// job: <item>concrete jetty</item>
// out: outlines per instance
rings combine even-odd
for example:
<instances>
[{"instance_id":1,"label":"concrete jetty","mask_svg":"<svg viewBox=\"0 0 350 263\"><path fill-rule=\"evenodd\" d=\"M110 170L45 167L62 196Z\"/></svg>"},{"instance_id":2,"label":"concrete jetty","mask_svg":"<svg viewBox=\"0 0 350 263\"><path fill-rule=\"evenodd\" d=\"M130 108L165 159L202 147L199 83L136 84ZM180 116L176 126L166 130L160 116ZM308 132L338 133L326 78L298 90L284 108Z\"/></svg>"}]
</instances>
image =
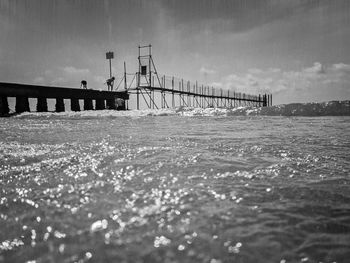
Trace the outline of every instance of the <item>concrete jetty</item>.
<instances>
[{"instance_id":1,"label":"concrete jetty","mask_svg":"<svg viewBox=\"0 0 350 263\"><path fill-rule=\"evenodd\" d=\"M83 100L83 110L101 110L105 109L126 110L126 103L129 99L129 93L126 91L103 91L88 89L84 89L61 87L35 85L0 82L0 116L7 116L10 112L8 101L8 97L13 97L16 99L15 110L16 113L26 112L31 110L29 106L29 98L37 98L36 112L47 112L48 110L47 99L56 99L55 110L57 112L61 112L65 111L65 107L64 100L69 98L72 111L81 111L79 100ZM93 107L95 103L95 108Z\"/></svg>"}]
</instances>

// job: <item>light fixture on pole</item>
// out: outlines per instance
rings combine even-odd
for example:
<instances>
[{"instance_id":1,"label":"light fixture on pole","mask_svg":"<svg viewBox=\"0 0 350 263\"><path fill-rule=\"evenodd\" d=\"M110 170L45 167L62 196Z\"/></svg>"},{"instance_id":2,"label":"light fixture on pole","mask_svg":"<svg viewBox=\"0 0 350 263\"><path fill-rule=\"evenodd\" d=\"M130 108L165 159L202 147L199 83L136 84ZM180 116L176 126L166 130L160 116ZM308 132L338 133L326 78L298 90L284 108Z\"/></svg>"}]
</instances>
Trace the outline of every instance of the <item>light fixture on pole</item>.
<instances>
[{"instance_id":1,"label":"light fixture on pole","mask_svg":"<svg viewBox=\"0 0 350 263\"><path fill-rule=\"evenodd\" d=\"M112 68L111 61L114 57L114 53L111 51L110 51L106 53L106 59L109 60L110 74L110 78L112 78Z\"/></svg>"}]
</instances>

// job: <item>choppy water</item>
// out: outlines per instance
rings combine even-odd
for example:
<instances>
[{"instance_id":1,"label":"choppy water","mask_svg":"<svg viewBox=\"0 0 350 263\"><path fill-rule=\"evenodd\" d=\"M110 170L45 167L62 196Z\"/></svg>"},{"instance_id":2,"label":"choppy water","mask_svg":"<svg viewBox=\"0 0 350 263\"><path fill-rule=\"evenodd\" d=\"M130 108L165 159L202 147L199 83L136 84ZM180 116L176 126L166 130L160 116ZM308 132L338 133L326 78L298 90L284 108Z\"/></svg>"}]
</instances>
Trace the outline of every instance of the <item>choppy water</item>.
<instances>
[{"instance_id":1,"label":"choppy water","mask_svg":"<svg viewBox=\"0 0 350 263\"><path fill-rule=\"evenodd\" d=\"M213 109L212 113L189 110L170 115L168 111L117 113L108 111L67 114L26 114L0 120L0 262L237 262L349 262L350 254L350 117L294 117L228 116Z\"/></svg>"}]
</instances>

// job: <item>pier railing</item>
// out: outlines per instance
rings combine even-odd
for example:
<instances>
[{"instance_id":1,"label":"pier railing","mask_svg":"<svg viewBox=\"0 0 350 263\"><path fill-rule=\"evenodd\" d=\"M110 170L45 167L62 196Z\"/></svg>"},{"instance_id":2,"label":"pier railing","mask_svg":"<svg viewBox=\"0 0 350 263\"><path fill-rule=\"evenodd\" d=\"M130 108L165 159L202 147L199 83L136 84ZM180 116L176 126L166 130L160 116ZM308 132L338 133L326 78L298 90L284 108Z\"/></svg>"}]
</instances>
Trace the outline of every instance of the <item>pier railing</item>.
<instances>
[{"instance_id":1,"label":"pier railing","mask_svg":"<svg viewBox=\"0 0 350 263\"><path fill-rule=\"evenodd\" d=\"M109 89L113 89L115 79L115 91L102 91L86 89L78 89L11 83L6 83L0 82L0 115L5 115L9 114L8 97L16 97L16 102L15 111L18 113L26 111L30 111L28 98L37 98L37 112L43 112L48 111L47 99L56 99L55 112L65 111L64 99L70 99L71 111L80 111L80 105L79 100L84 100L84 110L93 110L112 109L123 110L128 109L129 94L136 94L136 108L140 109L141 98L148 108L157 109L181 106L206 108L207 107L223 107L230 108L244 106L264 107L272 105L272 94L263 94L253 95L231 90L224 90L220 88L206 85L200 85L197 81L193 82L171 76L159 75L152 57L152 48L150 44L146 46L139 46L139 54L138 58L139 64L137 73L128 74L126 71L126 64L124 61L124 73L122 77L113 78L113 84L109 85Z\"/></svg>"},{"instance_id":2,"label":"pier railing","mask_svg":"<svg viewBox=\"0 0 350 263\"><path fill-rule=\"evenodd\" d=\"M198 82L193 82L178 78L164 75L162 77L155 73L149 80L149 76L136 73L134 77L132 78L130 84L127 88L130 94L136 94L136 106L139 110L142 99L146 107L155 109L181 106L192 107L199 107L203 108L210 107L223 107L230 108L244 106L251 106L260 107L272 105L272 94L263 94L253 95L235 91L216 88L211 86L198 84ZM154 95L158 92L158 96Z\"/></svg>"}]
</instances>

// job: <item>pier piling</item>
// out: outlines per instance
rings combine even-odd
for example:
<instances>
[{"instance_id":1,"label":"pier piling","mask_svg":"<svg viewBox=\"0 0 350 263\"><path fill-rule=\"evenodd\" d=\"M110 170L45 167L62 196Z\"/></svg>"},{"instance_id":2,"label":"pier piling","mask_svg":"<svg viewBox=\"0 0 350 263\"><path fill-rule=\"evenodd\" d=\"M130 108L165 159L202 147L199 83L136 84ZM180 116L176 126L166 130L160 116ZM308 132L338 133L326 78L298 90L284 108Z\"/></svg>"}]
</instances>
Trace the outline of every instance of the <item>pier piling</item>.
<instances>
[{"instance_id":1,"label":"pier piling","mask_svg":"<svg viewBox=\"0 0 350 263\"><path fill-rule=\"evenodd\" d=\"M92 99L84 99L84 110L93 110L93 104Z\"/></svg>"},{"instance_id":2,"label":"pier piling","mask_svg":"<svg viewBox=\"0 0 350 263\"><path fill-rule=\"evenodd\" d=\"M30 112L29 101L28 97L24 96L16 96L16 104L15 109L16 113L29 112Z\"/></svg>"},{"instance_id":3,"label":"pier piling","mask_svg":"<svg viewBox=\"0 0 350 263\"><path fill-rule=\"evenodd\" d=\"M72 98L71 101L71 111L80 111L80 108L79 99Z\"/></svg>"},{"instance_id":4,"label":"pier piling","mask_svg":"<svg viewBox=\"0 0 350 263\"><path fill-rule=\"evenodd\" d=\"M37 112L47 112L48 110L47 99L44 97L38 97L37 100L37 106L36 108Z\"/></svg>"},{"instance_id":5,"label":"pier piling","mask_svg":"<svg viewBox=\"0 0 350 263\"><path fill-rule=\"evenodd\" d=\"M0 117L1 115L5 115L9 114L9 108L8 101L6 96L0 96Z\"/></svg>"},{"instance_id":6,"label":"pier piling","mask_svg":"<svg viewBox=\"0 0 350 263\"><path fill-rule=\"evenodd\" d=\"M111 109L115 110L116 108L116 103L114 98L110 99L108 99L106 100L107 108L107 109Z\"/></svg>"},{"instance_id":7,"label":"pier piling","mask_svg":"<svg viewBox=\"0 0 350 263\"><path fill-rule=\"evenodd\" d=\"M95 109L98 110L104 110L105 108L105 100L103 99L96 99L96 105Z\"/></svg>"},{"instance_id":8,"label":"pier piling","mask_svg":"<svg viewBox=\"0 0 350 263\"><path fill-rule=\"evenodd\" d=\"M63 98L56 98L56 102L55 109L56 112L63 112L65 111L65 107Z\"/></svg>"}]
</instances>

